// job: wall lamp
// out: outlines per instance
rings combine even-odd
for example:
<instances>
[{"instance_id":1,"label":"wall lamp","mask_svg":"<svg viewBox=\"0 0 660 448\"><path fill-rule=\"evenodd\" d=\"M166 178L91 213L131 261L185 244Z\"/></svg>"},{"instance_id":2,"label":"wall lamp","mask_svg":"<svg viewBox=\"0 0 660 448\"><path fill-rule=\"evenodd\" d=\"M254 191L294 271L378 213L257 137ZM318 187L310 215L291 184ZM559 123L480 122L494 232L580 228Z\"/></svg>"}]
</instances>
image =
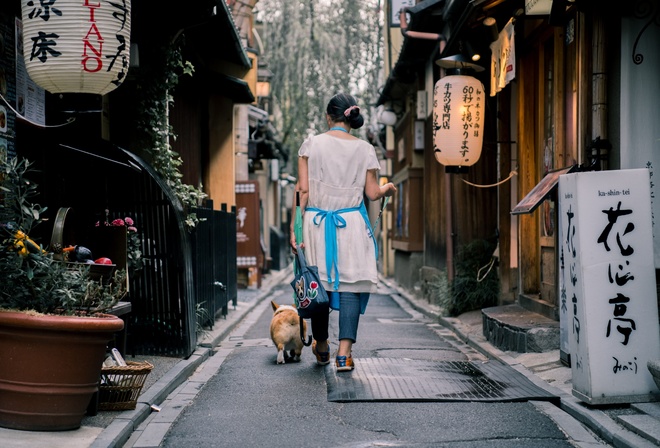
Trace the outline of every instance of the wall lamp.
<instances>
[{"instance_id":1,"label":"wall lamp","mask_svg":"<svg viewBox=\"0 0 660 448\"><path fill-rule=\"evenodd\" d=\"M473 47L468 41L464 41L459 46L462 53L466 54L471 60L471 61L475 62L480 61L481 57L480 53L476 51Z\"/></svg>"},{"instance_id":2,"label":"wall lamp","mask_svg":"<svg viewBox=\"0 0 660 448\"><path fill-rule=\"evenodd\" d=\"M483 25L487 28L491 42L494 42L498 40L499 36L499 32L496 20L492 17L486 17L483 21Z\"/></svg>"}]
</instances>

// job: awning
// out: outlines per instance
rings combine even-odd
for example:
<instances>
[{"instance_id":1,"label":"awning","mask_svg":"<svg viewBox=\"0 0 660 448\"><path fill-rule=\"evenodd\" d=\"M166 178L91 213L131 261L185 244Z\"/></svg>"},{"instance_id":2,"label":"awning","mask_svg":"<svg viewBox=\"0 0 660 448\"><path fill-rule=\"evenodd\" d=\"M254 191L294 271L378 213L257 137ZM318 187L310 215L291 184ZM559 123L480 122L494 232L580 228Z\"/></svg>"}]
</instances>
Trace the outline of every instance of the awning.
<instances>
[{"instance_id":1,"label":"awning","mask_svg":"<svg viewBox=\"0 0 660 448\"><path fill-rule=\"evenodd\" d=\"M254 102L255 98L247 82L238 78L213 72L207 72L202 76L204 77L203 82L210 87L211 92L218 94L230 99L235 103L240 104L250 104Z\"/></svg>"},{"instance_id":2,"label":"awning","mask_svg":"<svg viewBox=\"0 0 660 448\"><path fill-rule=\"evenodd\" d=\"M264 110L249 104L248 109L248 118L250 127L257 127L260 120L265 121L269 119L268 113Z\"/></svg>"},{"instance_id":3,"label":"awning","mask_svg":"<svg viewBox=\"0 0 660 448\"><path fill-rule=\"evenodd\" d=\"M251 66L250 60L243 45L231 12L226 1L210 0L194 0L184 4L174 0L159 0L158 2L140 1L133 1L132 11L133 23L144 25L131 28L132 42L142 45L153 46L163 43L163 39L178 39L185 38L189 50L205 61L207 66L212 66L211 62L218 61L233 63L248 70Z\"/></svg>"},{"instance_id":4,"label":"awning","mask_svg":"<svg viewBox=\"0 0 660 448\"><path fill-rule=\"evenodd\" d=\"M218 2L217 14L213 16L205 22L197 26L190 27L185 33L191 40L192 45L202 58L216 59L237 64L245 68L251 68L251 62L243 45L234 22L230 11L225 1Z\"/></svg>"},{"instance_id":5,"label":"awning","mask_svg":"<svg viewBox=\"0 0 660 448\"><path fill-rule=\"evenodd\" d=\"M381 105L388 101L399 99L407 93L407 86L411 86L417 81L417 74L432 54L439 50L439 42L433 40L405 37L398 59L389 76L378 100L376 105ZM408 9L411 18L406 29L412 31L434 33L441 33L443 25L442 13L446 0L426 0Z\"/></svg>"},{"instance_id":6,"label":"awning","mask_svg":"<svg viewBox=\"0 0 660 448\"><path fill-rule=\"evenodd\" d=\"M438 54L438 58L450 56L459 52L461 40L467 40L482 56L481 63L487 67L489 63L491 36L489 28L483 25L483 20L486 16L496 18L496 23L502 28L521 6L521 0L426 0L408 9L411 17L408 24L408 31L423 32L441 34L446 40L442 54ZM425 39L405 37L399 57L382 90L377 105L402 98L408 91L416 86L417 76L434 52L439 52L439 41Z\"/></svg>"}]
</instances>

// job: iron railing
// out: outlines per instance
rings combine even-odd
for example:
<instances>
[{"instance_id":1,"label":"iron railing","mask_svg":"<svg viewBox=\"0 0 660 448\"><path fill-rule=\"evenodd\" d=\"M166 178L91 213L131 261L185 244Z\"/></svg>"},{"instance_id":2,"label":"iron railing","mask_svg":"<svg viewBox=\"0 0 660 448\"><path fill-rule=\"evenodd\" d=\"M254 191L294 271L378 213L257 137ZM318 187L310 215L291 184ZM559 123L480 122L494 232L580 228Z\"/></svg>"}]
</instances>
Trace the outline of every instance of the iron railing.
<instances>
[{"instance_id":1,"label":"iron railing","mask_svg":"<svg viewBox=\"0 0 660 448\"><path fill-rule=\"evenodd\" d=\"M43 186L41 203L54 212L61 207L72 207L75 219L67 223L73 236L69 243L80 244L97 221L105 220L105 208L110 211L110 220L129 216L134 220L140 236L144 267L130 275L130 293L126 300L131 301L131 313L122 316L126 323L126 349L129 355L155 355L187 358L197 347L200 328L212 326L215 318L227 313L228 302L236 304L237 288L235 212L219 211L204 207L194 210L200 217L208 217L192 230L186 227L183 208L167 183L146 162L129 152L102 141L92 147L58 145L48 148L25 144L34 151L25 151L28 158L35 162L40 172L37 184ZM43 240L48 241L49 228L44 228ZM207 309L210 315L206 319L201 309Z\"/></svg>"},{"instance_id":2,"label":"iron railing","mask_svg":"<svg viewBox=\"0 0 660 448\"><path fill-rule=\"evenodd\" d=\"M207 201L204 207L199 207L194 210L200 221L192 235L192 247L196 301L197 329L212 329L216 318L227 316L229 302L236 306L237 294L236 239L236 219L235 210L227 212L226 205L222 205L222 210L213 210L211 201Z\"/></svg>"}]
</instances>

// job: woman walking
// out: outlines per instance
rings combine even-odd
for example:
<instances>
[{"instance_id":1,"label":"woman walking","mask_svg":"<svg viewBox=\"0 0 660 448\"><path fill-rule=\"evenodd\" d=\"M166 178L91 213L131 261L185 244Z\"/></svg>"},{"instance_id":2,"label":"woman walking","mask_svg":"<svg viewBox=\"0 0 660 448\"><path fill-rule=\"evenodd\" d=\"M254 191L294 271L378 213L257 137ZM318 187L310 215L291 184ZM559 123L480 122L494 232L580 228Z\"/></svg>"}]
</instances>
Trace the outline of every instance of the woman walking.
<instances>
[{"instance_id":1,"label":"woman walking","mask_svg":"<svg viewBox=\"0 0 660 448\"><path fill-rule=\"evenodd\" d=\"M395 193L397 188L391 183L380 186L377 174L380 167L373 145L350 134L350 130L360 128L364 122L355 98L350 95L338 93L327 104L326 117L329 131L307 138L299 149L297 190L303 215L303 247L308 264L318 266L320 277L330 297L330 307L339 311L339 346L335 360L337 371L352 371L354 366L351 350L357 339L359 316L365 312L369 294L377 290L377 248L363 198L375 201ZM330 364L330 351L328 337L329 312L321 312L311 318L313 340L312 349L320 366ZM297 250L292 219L290 243L295 254Z\"/></svg>"}]
</instances>

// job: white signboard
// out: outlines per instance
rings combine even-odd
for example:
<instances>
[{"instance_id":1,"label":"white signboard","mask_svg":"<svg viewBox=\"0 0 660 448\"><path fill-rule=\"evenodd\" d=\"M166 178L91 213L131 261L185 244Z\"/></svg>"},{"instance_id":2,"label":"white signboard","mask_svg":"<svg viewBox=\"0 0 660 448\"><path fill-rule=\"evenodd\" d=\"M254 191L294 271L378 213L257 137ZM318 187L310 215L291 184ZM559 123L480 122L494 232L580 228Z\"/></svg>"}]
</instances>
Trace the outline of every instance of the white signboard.
<instances>
[{"instance_id":1,"label":"white signboard","mask_svg":"<svg viewBox=\"0 0 660 448\"><path fill-rule=\"evenodd\" d=\"M37 85L28 75L23 55L23 28L22 21L16 17L15 21L16 67L16 110L25 118L34 124L41 125L45 125L45 90Z\"/></svg>"},{"instance_id":2,"label":"white signboard","mask_svg":"<svg viewBox=\"0 0 660 448\"><path fill-rule=\"evenodd\" d=\"M551 10L552 4L552 0L525 0L525 15L549 15Z\"/></svg>"},{"instance_id":3,"label":"white signboard","mask_svg":"<svg viewBox=\"0 0 660 448\"><path fill-rule=\"evenodd\" d=\"M660 394L647 367L648 360L660 359L660 341L652 239L649 173L647 169L623 170L567 174L560 176L559 185L561 240L564 270L563 293L565 297L567 325L561 329L568 332L571 360L573 395L589 404L629 403L658 400Z\"/></svg>"}]
</instances>

